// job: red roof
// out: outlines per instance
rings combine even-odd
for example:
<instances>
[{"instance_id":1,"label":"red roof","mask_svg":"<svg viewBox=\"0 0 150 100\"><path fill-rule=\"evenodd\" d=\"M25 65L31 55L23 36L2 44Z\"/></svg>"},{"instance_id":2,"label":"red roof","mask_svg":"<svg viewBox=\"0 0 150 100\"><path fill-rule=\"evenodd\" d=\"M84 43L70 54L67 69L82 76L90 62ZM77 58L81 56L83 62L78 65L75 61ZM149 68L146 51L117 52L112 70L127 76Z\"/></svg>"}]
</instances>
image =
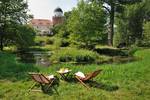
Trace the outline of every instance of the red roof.
<instances>
[{"instance_id":1,"label":"red roof","mask_svg":"<svg viewBox=\"0 0 150 100\"><path fill-rule=\"evenodd\" d=\"M31 22L32 25L41 26L48 26L52 25L52 24L51 20L43 19L32 19Z\"/></svg>"}]
</instances>

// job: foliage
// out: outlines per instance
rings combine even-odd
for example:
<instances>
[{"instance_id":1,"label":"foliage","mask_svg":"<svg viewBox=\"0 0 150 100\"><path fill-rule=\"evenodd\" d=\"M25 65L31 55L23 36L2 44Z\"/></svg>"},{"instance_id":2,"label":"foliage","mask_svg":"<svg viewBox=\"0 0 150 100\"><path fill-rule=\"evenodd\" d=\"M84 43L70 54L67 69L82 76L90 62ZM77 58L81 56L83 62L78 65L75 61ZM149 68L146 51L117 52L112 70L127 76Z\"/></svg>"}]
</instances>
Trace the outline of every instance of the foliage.
<instances>
[{"instance_id":1,"label":"foliage","mask_svg":"<svg viewBox=\"0 0 150 100\"><path fill-rule=\"evenodd\" d=\"M20 28L19 27L21 28L22 26L18 26L24 24L28 21L26 20L31 17L31 16L27 14L27 10L28 12L27 8L28 8L27 2L26 2L23 0L0 0L0 31L1 29L0 34L0 41L1 45L0 43L1 50L3 50L4 43L3 42L5 37L5 40L8 36L9 37L7 33L8 31L9 30L9 35L10 34L13 34L14 32L14 31L10 32L9 28L10 30L10 28L14 28L16 25L16 29ZM17 30L16 31L21 31L19 30L21 29ZM11 40L9 41L13 41L15 40ZM20 33L23 31L19 32Z\"/></svg>"},{"instance_id":2,"label":"foliage","mask_svg":"<svg viewBox=\"0 0 150 100\"><path fill-rule=\"evenodd\" d=\"M129 4L133 4L139 2L141 2L141 0L87 0L93 2L97 2L97 4L103 4L103 6L105 10L109 16L109 20L108 31L109 29L108 34L108 45L113 46L114 31L115 16L116 14L114 13L122 13L120 12L124 11L124 9L123 5Z\"/></svg>"},{"instance_id":3,"label":"foliage","mask_svg":"<svg viewBox=\"0 0 150 100\"><path fill-rule=\"evenodd\" d=\"M95 51L99 54L102 55L115 56L128 56L128 52L127 51L119 50L121 49L111 48L103 47L105 48L100 47L102 48L95 48L94 51Z\"/></svg>"},{"instance_id":4,"label":"foliage","mask_svg":"<svg viewBox=\"0 0 150 100\"><path fill-rule=\"evenodd\" d=\"M38 69L34 66L30 64L26 64L20 63L18 62L15 55L10 54L6 53L1 53L0 51L0 64L1 62L0 70L1 68L0 73L0 79L7 79L13 81L25 80L29 78L27 78L28 74L27 72L34 71L38 71Z\"/></svg>"},{"instance_id":5,"label":"foliage","mask_svg":"<svg viewBox=\"0 0 150 100\"><path fill-rule=\"evenodd\" d=\"M46 45L47 44L53 45L54 43L55 38L52 37L47 40L49 41L46 41Z\"/></svg>"},{"instance_id":6,"label":"foliage","mask_svg":"<svg viewBox=\"0 0 150 100\"><path fill-rule=\"evenodd\" d=\"M68 19L71 13L72 12L65 12L65 20L63 24L59 24L54 26L52 29L52 30L55 35L52 37L55 38L54 41L54 45L56 45L56 47L65 47L70 45L68 44L70 44L68 40L70 34L71 33L67 31L67 25Z\"/></svg>"},{"instance_id":7,"label":"foliage","mask_svg":"<svg viewBox=\"0 0 150 100\"><path fill-rule=\"evenodd\" d=\"M50 59L52 63L53 62L66 62L81 63L93 63L99 60L100 61L102 62L104 59L102 57L98 57L100 56L96 53L91 51L85 50L80 49L80 50L73 48L66 48L56 51L55 52Z\"/></svg>"},{"instance_id":8,"label":"foliage","mask_svg":"<svg viewBox=\"0 0 150 100\"><path fill-rule=\"evenodd\" d=\"M128 24L127 13L125 8L124 6L124 11L123 11L120 13L116 14L117 17L115 19L116 28L114 29L116 29L116 33L114 34L113 41L114 46L117 47L120 43L124 43L128 44L128 28L127 30Z\"/></svg>"},{"instance_id":9,"label":"foliage","mask_svg":"<svg viewBox=\"0 0 150 100\"><path fill-rule=\"evenodd\" d=\"M143 46L147 46L150 47L150 22L146 22L144 25L143 39L142 44Z\"/></svg>"},{"instance_id":10,"label":"foliage","mask_svg":"<svg viewBox=\"0 0 150 100\"><path fill-rule=\"evenodd\" d=\"M40 37L42 36L36 36L34 40L37 45L41 45L42 43L45 44L50 44L48 43L53 44L54 39L53 38L53 37L44 36Z\"/></svg>"},{"instance_id":11,"label":"foliage","mask_svg":"<svg viewBox=\"0 0 150 100\"><path fill-rule=\"evenodd\" d=\"M11 40L12 39L18 48L28 48L30 46L34 45L34 39L36 34L33 28L27 25L21 25L23 26L19 26L15 27L16 31L14 32L15 33L10 35L12 36L9 35L10 38L6 38L9 39ZM12 30L8 30L11 31L12 32Z\"/></svg>"},{"instance_id":12,"label":"foliage","mask_svg":"<svg viewBox=\"0 0 150 100\"><path fill-rule=\"evenodd\" d=\"M139 50L140 48L135 45L131 45L131 46L128 51L128 53L131 57L132 56L136 53L135 52Z\"/></svg>"},{"instance_id":13,"label":"foliage","mask_svg":"<svg viewBox=\"0 0 150 100\"><path fill-rule=\"evenodd\" d=\"M71 16L71 11L67 11L69 12L64 12L64 22L60 24L55 25L52 29L52 32L55 34L57 34L57 36L64 38L68 37L66 36L68 33L67 28L66 24L67 25L69 17Z\"/></svg>"},{"instance_id":14,"label":"foliage","mask_svg":"<svg viewBox=\"0 0 150 100\"><path fill-rule=\"evenodd\" d=\"M54 45L57 47L55 48L64 47L70 46L68 45L70 44L67 39L65 39L58 37L56 38L55 36Z\"/></svg>"},{"instance_id":15,"label":"foliage","mask_svg":"<svg viewBox=\"0 0 150 100\"><path fill-rule=\"evenodd\" d=\"M11 25L7 27L6 34L5 32L3 39L4 37L3 44L4 42L5 46L16 45L18 49L19 48L28 48L30 46L34 45L34 41L35 35L36 34L33 28L27 25Z\"/></svg>"},{"instance_id":16,"label":"foliage","mask_svg":"<svg viewBox=\"0 0 150 100\"><path fill-rule=\"evenodd\" d=\"M96 5L96 3L95 2L90 4L81 0L78 4L77 8L74 8L70 17L69 18L67 26L67 29L70 33L71 31L70 36L69 38L71 43L75 45L85 44L87 47L88 49L88 46L96 44L92 42L94 42L105 34L103 34L104 28L104 24L106 23L106 19L105 14L103 10L101 5Z\"/></svg>"},{"instance_id":17,"label":"foliage","mask_svg":"<svg viewBox=\"0 0 150 100\"><path fill-rule=\"evenodd\" d=\"M126 43L128 45L134 44L141 45L143 36L143 23L145 23L148 19L147 15L148 17L149 12L147 4L149 4L147 0L145 0L142 2L131 5L128 5L124 6L124 11L122 13L118 14L117 13L116 21L117 29L116 27L117 33L116 35L115 33L114 40L115 46L116 46L120 43Z\"/></svg>"},{"instance_id":18,"label":"foliage","mask_svg":"<svg viewBox=\"0 0 150 100\"><path fill-rule=\"evenodd\" d=\"M149 7L150 3L149 0L143 0L145 12L144 20L146 21L150 21L150 5Z\"/></svg>"},{"instance_id":19,"label":"foliage","mask_svg":"<svg viewBox=\"0 0 150 100\"><path fill-rule=\"evenodd\" d=\"M130 7L129 7L128 11L129 9L129 13L128 17L129 15L128 19L129 23L128 21L128 26L129 34L131 38L131 43L135 43L136 40L138 40L142 39L143 23L144 17L144 6L141 2L141 4L135 4Z\"/></svg>"},{"instance_id":20,"label":"foliage","mask_svg":"<svg viewBox=\"0 0 150 100\"><path fill-rule=\"evenodd\" d=\"M60 24L56 25L51 29L54 34L57 34L62 26L63 26L63 24Z\"/></svg>"}]
</instances>

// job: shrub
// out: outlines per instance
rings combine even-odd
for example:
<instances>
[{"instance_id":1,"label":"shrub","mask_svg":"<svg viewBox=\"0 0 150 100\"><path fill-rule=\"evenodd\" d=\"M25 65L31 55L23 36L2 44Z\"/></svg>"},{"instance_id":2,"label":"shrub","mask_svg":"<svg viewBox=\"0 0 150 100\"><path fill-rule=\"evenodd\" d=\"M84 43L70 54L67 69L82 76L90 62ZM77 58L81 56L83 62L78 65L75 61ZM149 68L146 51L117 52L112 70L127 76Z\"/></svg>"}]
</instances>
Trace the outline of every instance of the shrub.
<instances>
[{"instance_id":1,"label":"shrub","mask_svg":"<svg viewBox=\"0 0 150 100\"><path fill-rule=\"evenodd\" d=\"M129 50L128 53L130 56L133 56L135 52L139 49L136 45L132 45Z\"/></svg>"},{"instance_id":2,"label":"shrub","mask_svg":"<svg viewBox=\"0 0 150 100\"><path fill-rule=\"evenodd\" d=\"M49 38L46 42L46 44L50 44L50 45L54 44L55 38Z\"/></svg>"},{"instance_id":3,"label":"shrub","mask_svg":"<svg viewBox=\"0 0 150 100\"><path fill-rule=\"evenodd\" d=\"M36 36L35 41L36 45L45 45L53 41L53 40L49 38L51 37L46 36Z\"/></svg>"},{"instance_id":4,"label":"shrub","mask_svg":"<svg viewBox=\"0 0 150 100\"><path fill-rule=\"evenodd\" d=\"M68 39L56 38L54 44L56 47L65 47L69 46L69 42L66 40Z\"/></svg>"},{"instance_id":5,"label":"shrub","mask_svg":"<svg viewBox=\"0 0 150 100\"><path fill-rule=\"evenodd\" d=\"M82 63L91 63L96 62L97 59L99 59L99 55L97 53L87 50L82 50L84 49L79 50L74 48L65 48L67 49L62 49L55 52L50 59L52 63L53 62L56 62L54 61L59 62L67 62Z\"/></svg>"},{"instance_id":6,"label":"shrub","mask_svg":"<svg viewBox=\"0 0 150 100\"><path fill-rule=\"evenodd\" d=\"M55 38L54 44L56 47L60 47L61 45L61 38Z\"/></svg>"},{"instance_id":7,"label":"shrub","mask_svg":"<svg viewBox=\"0 0 150 100\"><path fill-rule=\"evenodd\" d=\"M146 22L144 25L143 30L143 40L140 40L140 44L137 46L146 47L150 47L150 22Z\"/></svg>"},{"instance_id":8,"label":"shrub","mask_svg":"<svg viewBox=\"0 0 150 100\"><path fill-rule=\"evenodd\" d=\"M61 42L60 47L65 47L69 46L70 43L65 39L62 39Z\"/></svg>"},{"instance_id":9,"label":"shrub","mask_svg":"<svg viewBox=\"0 0 150 100\"><path fill-rule=\"evenodd\" d=\"M128 52L118 49L112 48L97 48L95 49L94 50L94 51L102 55L115 56L128 56Z\"/></svg>"}]
</instances>

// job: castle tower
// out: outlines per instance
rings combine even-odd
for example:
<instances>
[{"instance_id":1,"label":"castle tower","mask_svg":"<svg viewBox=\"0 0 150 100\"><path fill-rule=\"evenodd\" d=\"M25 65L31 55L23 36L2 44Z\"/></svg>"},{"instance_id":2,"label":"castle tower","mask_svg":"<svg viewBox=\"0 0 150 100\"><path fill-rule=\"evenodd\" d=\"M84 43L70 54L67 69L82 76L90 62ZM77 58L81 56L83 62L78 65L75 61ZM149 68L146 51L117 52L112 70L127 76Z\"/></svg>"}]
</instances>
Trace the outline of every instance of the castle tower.
<instances>
[{"instance_id":1,"label":"castle tower","mask_svg":"<svg viewBox=\"0 0 150 100\"><path fill-rule=\"evenodd\" d=\"M57 7L54 11L54 16L52 17L53 23L53 25L55 25L63 23L64 19L63 14L63 12L61 8Z\"/></svg>"}]
</instances>

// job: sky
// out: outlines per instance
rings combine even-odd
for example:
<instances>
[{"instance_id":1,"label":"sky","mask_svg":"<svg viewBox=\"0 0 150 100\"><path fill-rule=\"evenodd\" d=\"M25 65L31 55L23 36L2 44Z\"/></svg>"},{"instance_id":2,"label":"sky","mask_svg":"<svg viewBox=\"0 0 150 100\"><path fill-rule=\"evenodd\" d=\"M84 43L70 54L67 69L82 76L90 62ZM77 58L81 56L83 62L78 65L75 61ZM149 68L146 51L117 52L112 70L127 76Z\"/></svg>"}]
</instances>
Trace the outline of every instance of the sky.
<instances>
[{"instance_id":1,"label":"sky","mask_svg":"<svg viewBox=\"0 0 150 100\"><path fill-rule=\"evenodd\" d=\"M39 19L51 19L53 15L54 9L58 7L60 7L64 12L67 11L71 10L74 6L75 8L77 4L77 0L27 0L28 2L30 13L34 15L34 18Z\"/></svg>"}]
</instances>

